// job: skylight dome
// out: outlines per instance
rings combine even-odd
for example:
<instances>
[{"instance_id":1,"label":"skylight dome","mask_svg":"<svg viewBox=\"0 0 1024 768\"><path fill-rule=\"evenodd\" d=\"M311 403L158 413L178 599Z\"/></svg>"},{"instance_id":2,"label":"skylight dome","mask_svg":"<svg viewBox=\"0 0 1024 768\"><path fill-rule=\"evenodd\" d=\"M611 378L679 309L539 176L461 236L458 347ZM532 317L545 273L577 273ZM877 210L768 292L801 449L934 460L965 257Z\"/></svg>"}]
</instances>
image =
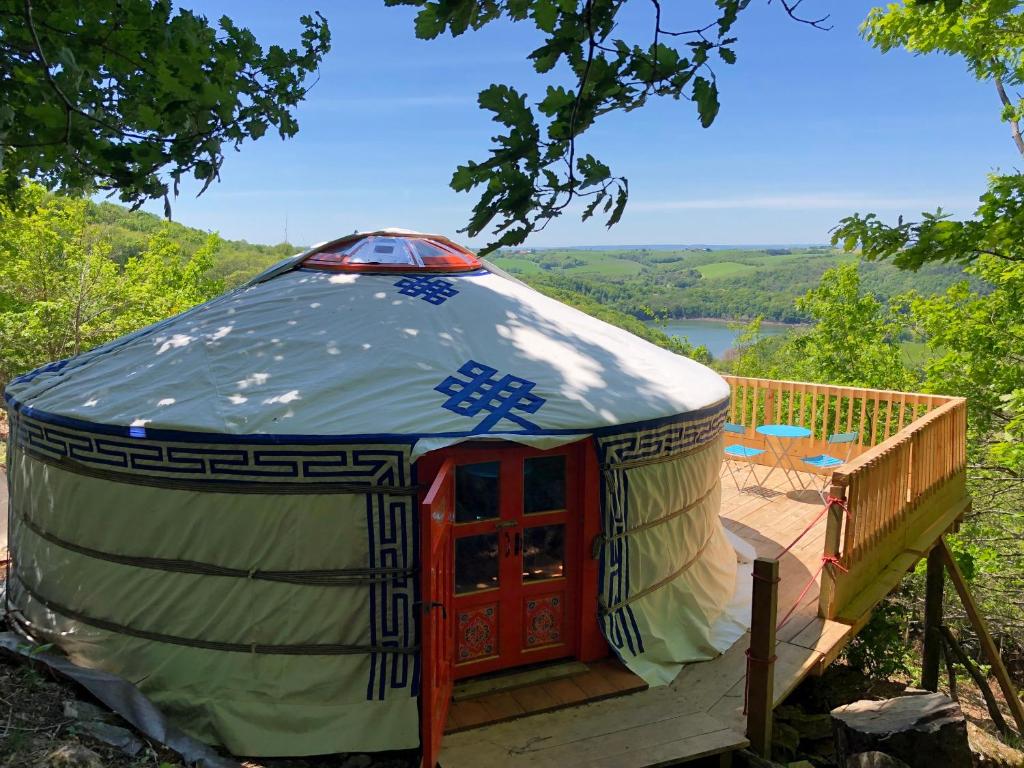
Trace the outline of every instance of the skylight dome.
<instances>
[{"instance_id":1,"label":"skylight dome","mask_svg":"<svg viewBox=\"0 0 1024 768\"><path fill-rule=\"evenodd\" d=\"M316 250L302 261L302 267L317 270L351 272L458 272L479 270L482 265L473 253L440 236L416 233L403 230L381 230L374 232L357 234L331 242Z\"/></svg>"}]
</instances>

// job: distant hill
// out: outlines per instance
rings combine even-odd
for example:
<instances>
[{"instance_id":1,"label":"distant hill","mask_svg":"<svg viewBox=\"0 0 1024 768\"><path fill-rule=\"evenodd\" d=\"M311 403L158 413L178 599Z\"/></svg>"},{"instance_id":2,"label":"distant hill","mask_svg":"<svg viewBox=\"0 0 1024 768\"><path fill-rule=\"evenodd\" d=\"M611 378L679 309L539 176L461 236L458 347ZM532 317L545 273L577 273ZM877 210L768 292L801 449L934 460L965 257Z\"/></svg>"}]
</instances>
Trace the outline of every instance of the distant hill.
<instances>
[{"instance_id":1,"label":"distant hill","mask_svg":"<svg viewBox=\"0 0 1024 768\"><path fill-rule=\"evenodd\" d=\"M858 258L824 246L708 249L696 246L673 249L657 247L532 249L505 249L491 257L495 264L533 285L575 292L639 318L645 317L747 319L760 315L772 321L795 323L808 320L794 307L794 300L819 284L822 273L840 263ZM904 272L887 263L866 263L862 265L863 287L885 302L912 289L924 294L938 293L966 277L959 266L931 264L917 272Z\"/></svg>"},{"instance_id":2,"label":"distant hill","mask_svg":"<svg viewBox=\"0 0 1024 768\"><path fill-rule=\"evenodd\" d=\"M87 214L98 235L110 242L113 248L112 257L120 263L141 252L149 238L163 229L190 254L205 243L210 233L175 222L171 222L152 214L140 211L132 211L122 206L109 203L95 203L90 206ZM243 240L222 240L216 258L212 277L223 279L228 288L238 285L274 263L302 251L305 247L287 243L272 245L253 244Z\"/></svg>"}]
</instances>

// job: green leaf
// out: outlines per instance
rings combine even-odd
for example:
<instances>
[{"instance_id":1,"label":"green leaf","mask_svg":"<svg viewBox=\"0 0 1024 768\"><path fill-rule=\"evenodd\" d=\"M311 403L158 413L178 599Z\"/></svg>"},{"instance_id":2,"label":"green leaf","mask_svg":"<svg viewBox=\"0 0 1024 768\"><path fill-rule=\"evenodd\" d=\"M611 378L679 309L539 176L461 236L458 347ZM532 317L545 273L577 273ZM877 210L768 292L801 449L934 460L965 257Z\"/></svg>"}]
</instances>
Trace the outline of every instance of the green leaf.
<instances>
[{"instance_id":1,"label":"green leaf","mask_svg":"<svg viewBox=\"0 0 1024 768\"><path fill-rule=\"evenodd\" d=\"M713 123L719 110L717 85L701 76L694 79L693 98L697 105L699 117L702 127L707 128Z\"/></svg>"}]
</instances>

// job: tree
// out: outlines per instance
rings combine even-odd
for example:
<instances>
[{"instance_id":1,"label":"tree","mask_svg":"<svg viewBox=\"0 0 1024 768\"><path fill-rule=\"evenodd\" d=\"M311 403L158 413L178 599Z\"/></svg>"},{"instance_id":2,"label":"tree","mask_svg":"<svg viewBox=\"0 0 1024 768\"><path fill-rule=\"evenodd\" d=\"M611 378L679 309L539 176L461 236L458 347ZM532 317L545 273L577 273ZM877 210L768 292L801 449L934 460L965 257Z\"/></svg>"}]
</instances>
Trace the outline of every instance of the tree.
<instances>
[{"instance_id":1,"label":"tree","mask_svg":"<svg viewBox=\"0 0 1024 768\"><path fill-rule=\"evenodd\" d=\"M5 96L0 106L0 179L9 205L23 176L67 193L110 189L136 208L148 199L162 198L169 218L168 194L189 174L207 186L219 175L226 147L238 147L247 139L258 139L272 127L285 139L299 130L292 110L307 93L306 79L329 49L331 33L321 14L303 16L299 48L261 47L251 32L223 16L215 28L204 17L185 10L173 11L171 0L0 0L0 88Z\"/></svg>"},{"instance_id":2,"label":"tree","mask_svg":"<svg viewBox=\"0 0 1024 768\"><path fill-rule=\"evenodd\" d=\"M907 0L871 10L862 27L862 35L883 53L898 47L919 54L939 53L961 57L978 80L993 83L1002 108L1001 119L1008 123L1015 147L1024 156L1024 142L1019 125L1024 113L1024 98L1010 99L1005 88L1024 85L1024 17L1020 0ZM833 244L842 243L848 251L860 247L866 259L891 259L900 267L915 269L930 261L968 263L985 254L1018 261L1024 260L1020 237L1024 232L1024 177L1018 174L992 176L973 220L953 221L939 208L933 213L923 213L921 221L904 221L902 216L895 226L882 223L875 214L855 214L842 220L833 233Z\"/></svg>"},{"instance_id":3,"label":"tree","mask_svg":"<svg viewBox=\"0 0 1024 768\"><path fill-rule=\"evenodd\" d=\"M740 354L730 367L739 375L798 380L859 387L902 390L915 386L915 376L903 364L899 340L904 330L904 321L896 313L862 290L858 263L846 263L825 271L819 285L796 300L797 308L812 320L811 327L783 338L763 339L747 344L757 332L759 321L755 321L750 332L742 337Z\"/></svg>"},{"instance_id":4,"label":"tree","mask_svg":"<svg viewBox=\"0 0 1024 768\"><path fill-rule=\"evenodd\" d=\"M650 20L646 39L635 41L614 36L623 9L644 4L622 0L385 0L386 4L418 7L415 30L418 37L431 40L446 32L456 36L501 20L534 24L541 42L528 56L537 72L551 80L542 99L534 103L512 85L493 84L479 93L479 103L505 131L495 137L489 159L458 166L450 184L456 191L482 190L465 231L473 238L491 227L496 239L483 250L522 243L532 232L541 230L576 202L583 202L582 219L602 213L609 228L619 220L628 201L628 180L614 175L607 164L577 149L577 140L608 114L639 109L655 98L687 99L695 104L701 126L710 127L720 109L715 67L736 62L732 27L752 0L716 0L705 23L675 27L668 22L669 3L649 0ZM827 18L803 18L796 11L802 0L781 0L779 7L792 18L823 29Z\"/></svg>"},{"instance_id":5,"label":"tree","mask_svg":"<svg viewBox=\"0 0 1024 768\"><path fill-rule=\"evenodd\" d=\"M911 320L924 335L933 354L925 369L924 391L968 396L968 479L973 505L958 536L951 538L957 554L1000 638L1004 656L1024 654L1020 640L1024 626L1024 521L1020 511L1024 503L1024 297L1024 176L1017 173L992 176L973 218L956 222L939 210L917 221L886 224L873 214L847 216L834 231L834 241L849 250L860 248L866 259L891 259L897 266L915 270L929 261L963 263L980 288L963 281L936 297L908 296L905 301ZM961 57L977 79L993 83L1015 148L1024 155L1019 124L1024 112L1024 100L1011 101L1005 89L1024 84L1024 16L1020 0L909 0L872 11L863 27L864 36L883 51L899 47L918 53L941 53Z\"/></svg>"},{"instance_id":6,"label":"tree","mask_svg":"<svg viewBox=\"0 0 1024 768\"><path fill-rule=\"evenodd\" d=\"M47 194L39 185L29 185L20 189L17 215L0 205L0 389L15 375L54 360L66 358L191 307L221 293L224 285L208 277L220 239L209 235L205 244L187 258L165 230L153 234L146 248L120 265L110 258L111 245L86 224L87 200Z\"/></svg>"}]
</instances>

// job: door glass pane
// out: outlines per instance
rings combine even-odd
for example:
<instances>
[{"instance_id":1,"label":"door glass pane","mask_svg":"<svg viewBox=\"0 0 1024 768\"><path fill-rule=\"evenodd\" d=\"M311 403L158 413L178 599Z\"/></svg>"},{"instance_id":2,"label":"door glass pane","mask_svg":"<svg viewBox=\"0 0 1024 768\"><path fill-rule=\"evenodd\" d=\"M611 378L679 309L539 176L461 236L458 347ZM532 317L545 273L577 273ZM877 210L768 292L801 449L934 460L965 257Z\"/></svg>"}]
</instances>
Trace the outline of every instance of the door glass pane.
<instances>
[{"instance_id":1,"label":"door glass pane","mask_svg":"<svg viewBox=\"0 0 1024 768\"><path fill-rule=\"evenodd\" d=\"M523 553L523 582L529 582L561 577L564 575L564 523L555 525L531 527L524 530Z\"/></svg>"},{"instance_id":2,"label":"door glass pane","mask_svg":"<svg viewBox=\"0 0 1024 768\"><path fill-rule=\"evenodd\" d=\"M526 459L524 463L524 513L528 514L565 509L566 464L564 455L558 455Z\"/></svg>"},{"instance_id":3,"label":"door glass pane","mask_svg":"<svg viewBox=\"0 0 1024 768\"><path fill-rule=\"evenodd\" d=\"M457 594L472 592L497 587L499 582L498 535L497 532L457 538L455 542L455 590Z\"/></svg>"},{"instance_id":4,"label":"door glass pane","mask_svg":"<svg viewBox=\"0 0 1024 768\"><path fill-rule=\"evenodd\" d=\"M491 462L463 465L456 467L456 508L455 523L464 523L497 518L499 514L499 478L500 462Z\"/></svg>"}]
</instances>

